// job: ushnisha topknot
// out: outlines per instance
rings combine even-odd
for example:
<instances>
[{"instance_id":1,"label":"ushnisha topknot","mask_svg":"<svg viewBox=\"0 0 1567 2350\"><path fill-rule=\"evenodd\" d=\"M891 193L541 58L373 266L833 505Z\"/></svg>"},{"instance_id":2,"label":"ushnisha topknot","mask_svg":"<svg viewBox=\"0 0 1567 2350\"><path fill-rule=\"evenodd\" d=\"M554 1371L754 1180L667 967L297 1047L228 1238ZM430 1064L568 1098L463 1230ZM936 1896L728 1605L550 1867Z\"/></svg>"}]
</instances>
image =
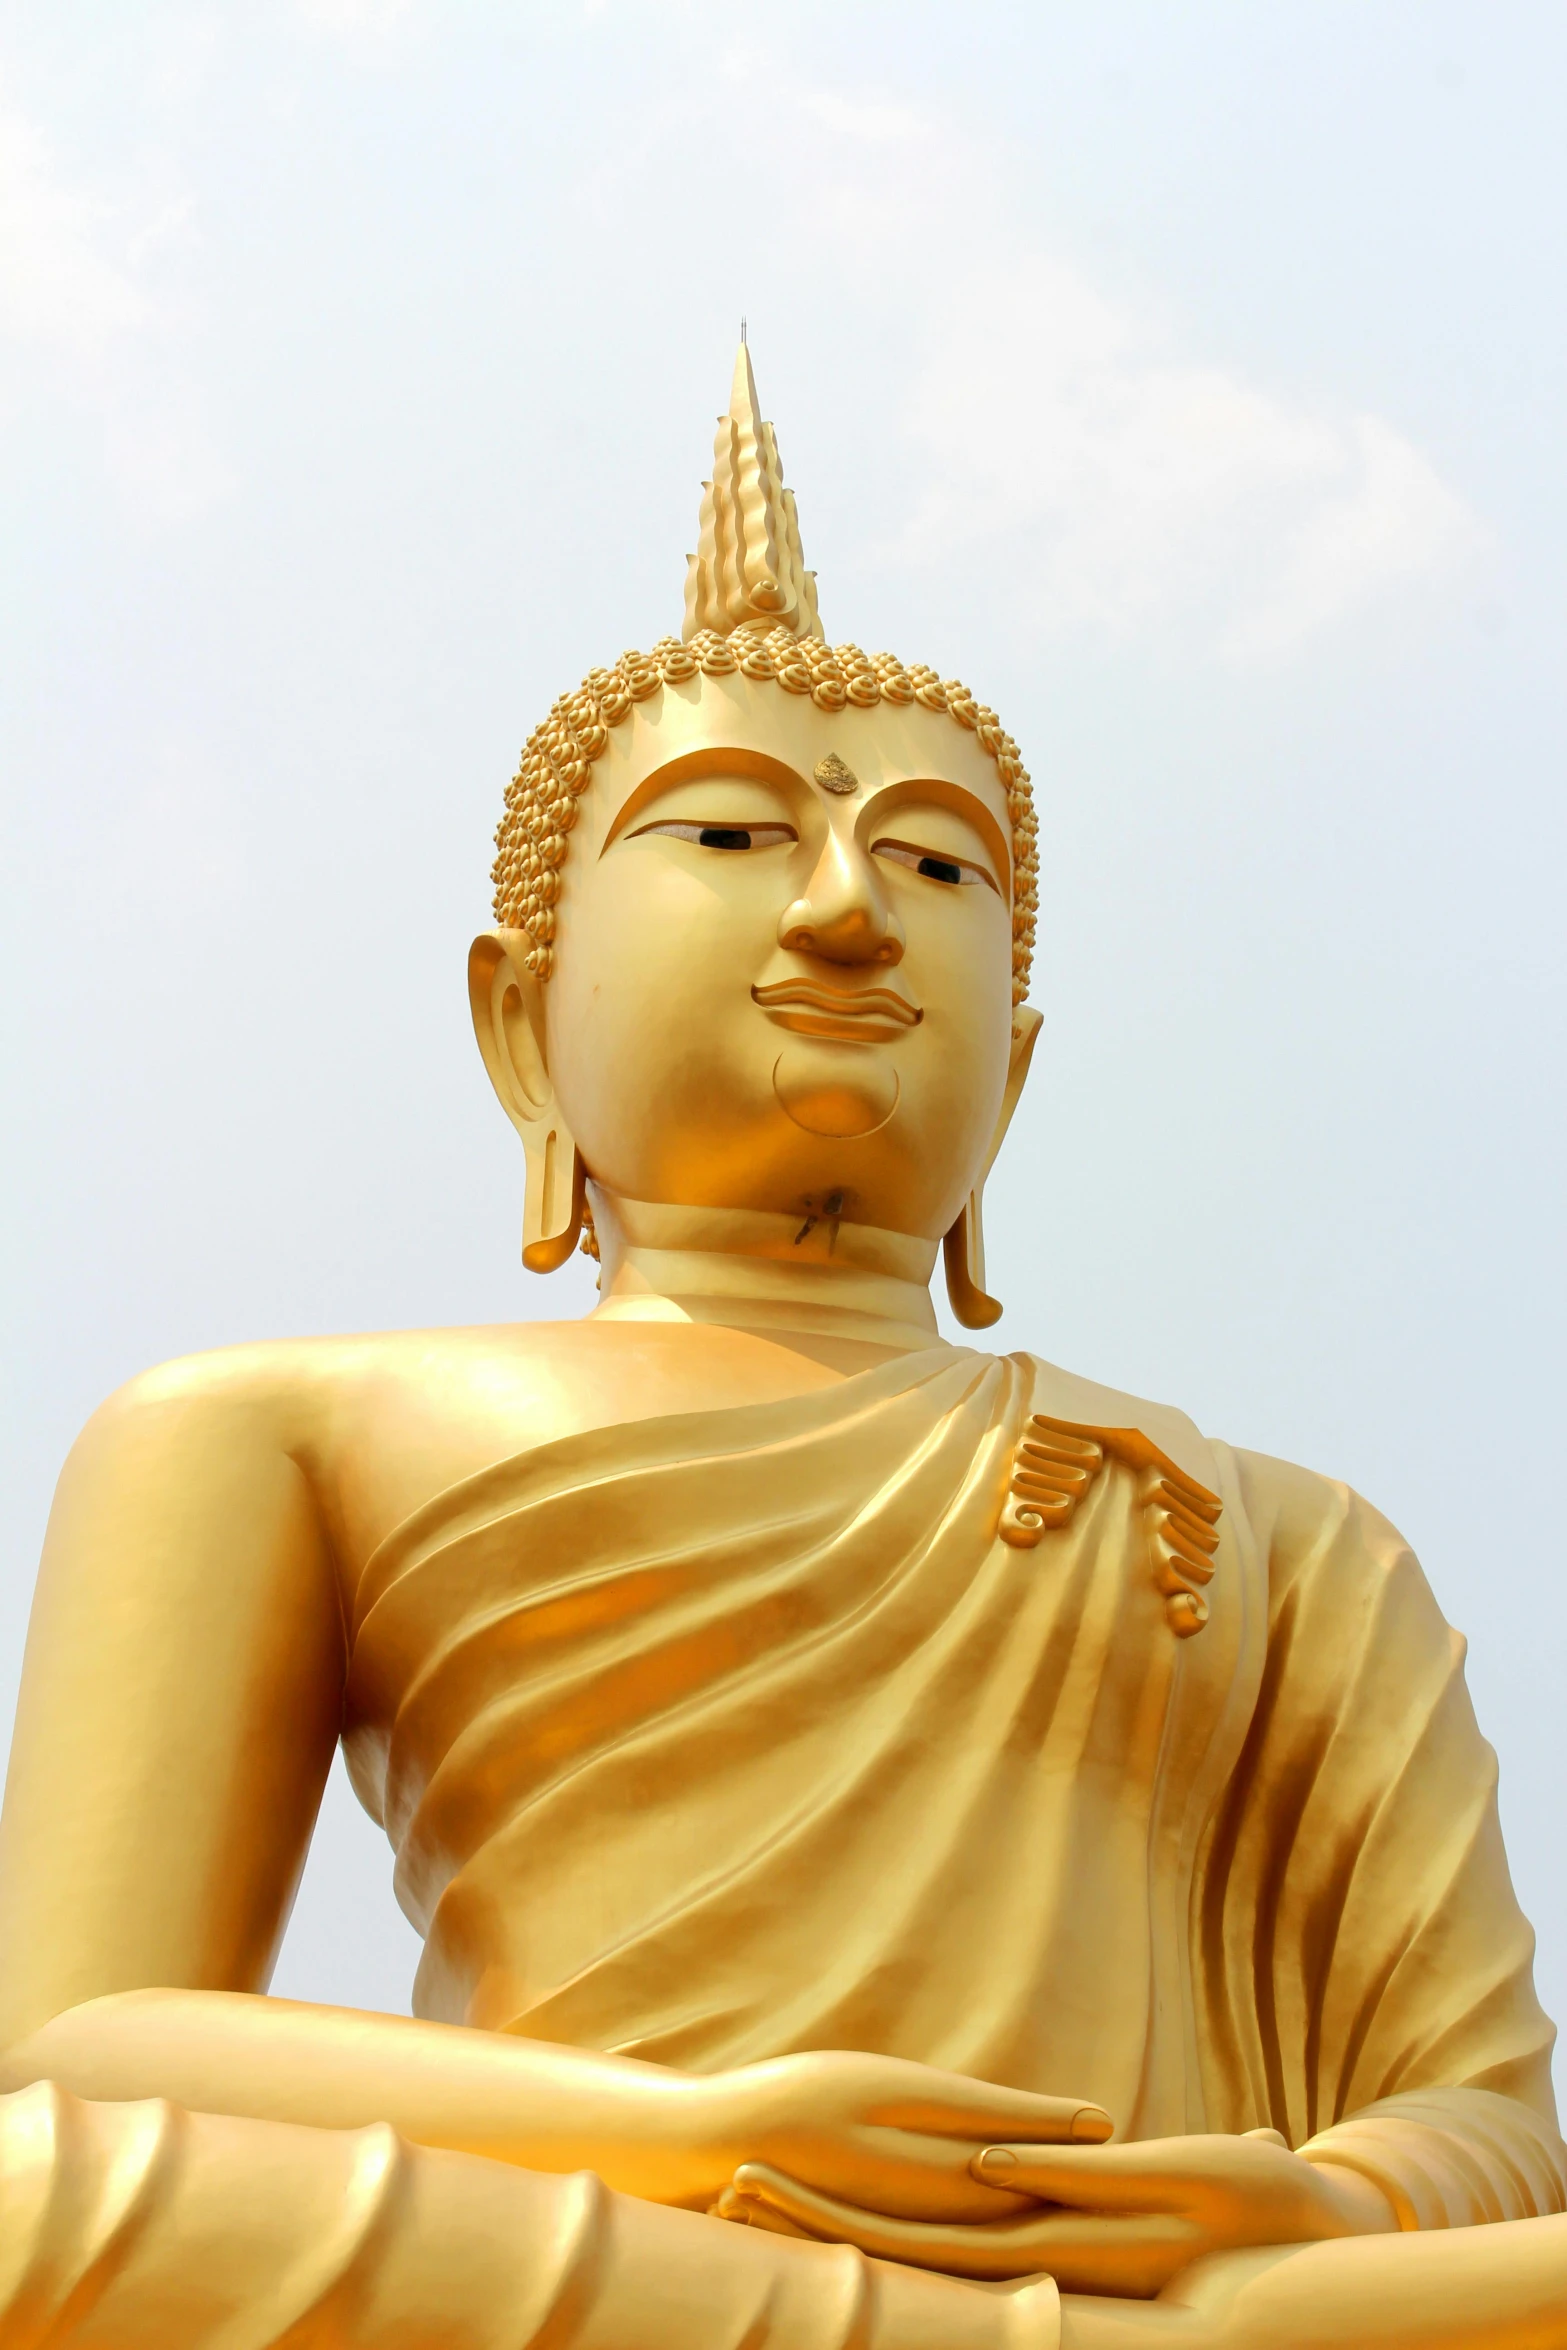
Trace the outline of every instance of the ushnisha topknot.
<instances>
[{"instance_id":1,"label":"ushnisha topknot","mask_svg":"<svg viewBox=\"0 0 1567 2350\"><path fill-rule=\"evenodd\" d=\"M543 980L550 975L561 877L581 796L612 729L640 702L700 675L741 677L809 697L822 710L917 703L971 730L996 764L1007 798L1013 845L1013 997L1018 1004L1026 997L1037 913L1037 826L1027 773L1013 739L960 682L886 653L867 655L855 644L828 645L818 616L814 574L805 571L794 499L783 484L773 427L761 420L748 350L741 343L728 413L718 421L713 479L704 485L698 552L689 558L684 639L662 638L648 652L628 651L609 669L593 669L575 692L562 696L528 740L507 793L493 870L495 919L530 936L527 966Z\"/></svg>"}]
</instances>

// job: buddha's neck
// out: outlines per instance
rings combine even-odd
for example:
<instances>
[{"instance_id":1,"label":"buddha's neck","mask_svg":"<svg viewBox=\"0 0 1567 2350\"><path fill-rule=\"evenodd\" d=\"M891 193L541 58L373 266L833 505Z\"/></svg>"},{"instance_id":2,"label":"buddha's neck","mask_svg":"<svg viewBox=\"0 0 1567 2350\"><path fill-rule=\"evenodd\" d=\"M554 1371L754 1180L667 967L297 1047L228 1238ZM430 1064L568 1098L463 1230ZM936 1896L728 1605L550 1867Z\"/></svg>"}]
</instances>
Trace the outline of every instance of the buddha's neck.
<instances>
[{"instance_id":1,"label":"buddha's neck","mask_svg":"<svg viewBox=\"0 0 1567 2350\"><path fill-rule=\"evenodd\" d=\"M754 1211L691 1208L630 1200L594 1186L591 1197L603 1268L597 1319L715 1323L786 1339L791 1334L848 1342L886 1352L906 1352L941 1344L928 1286L938 1252L935 1243L848 1222Z\"/></svg>"}]
</instances>

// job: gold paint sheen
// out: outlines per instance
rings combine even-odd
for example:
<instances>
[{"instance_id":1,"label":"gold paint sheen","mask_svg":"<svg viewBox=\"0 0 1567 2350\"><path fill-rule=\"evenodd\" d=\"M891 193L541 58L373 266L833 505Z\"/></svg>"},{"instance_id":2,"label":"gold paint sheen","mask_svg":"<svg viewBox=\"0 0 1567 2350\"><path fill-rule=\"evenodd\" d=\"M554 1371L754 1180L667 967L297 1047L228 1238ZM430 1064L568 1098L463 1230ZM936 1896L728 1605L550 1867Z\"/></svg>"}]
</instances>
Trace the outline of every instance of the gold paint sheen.
<instances>
[{"instance_id":1,"label":"gold paint sheen","mask_svg":"<svg viewBox=\"0 0 1567 2350\"><path fill-rule=\"evenodd\" d=\"M1045 1022L1025 1001L1037 895L1037 826L1016 744L955 680L825 640L792 497L742 348L689 563L683 633L592 673L529 738L498 837L496 920L468 955L474 1036L523 1155L523 1266L545 1275L591 1237L603 1287L588 1317L239 1346L144 1374L94 1414L63 1470L40 1570L0 1833L0 2350L918 2350L1536 2350L1567 2342L1567 2164L1550 2093L1550 2047L1457 1642L1394 1529L1341 1483L1209 1440L1183 1412L1014 1353L944 1342L928 1288L939 1258L962 1327L993 1325L982 1205ZM424 1945L410 2016L359 2014L265 1994L338 1745ZM1070 1151L1082 1109L1047 1053L1051 1147Z\"/></svg>"}]
</instances>

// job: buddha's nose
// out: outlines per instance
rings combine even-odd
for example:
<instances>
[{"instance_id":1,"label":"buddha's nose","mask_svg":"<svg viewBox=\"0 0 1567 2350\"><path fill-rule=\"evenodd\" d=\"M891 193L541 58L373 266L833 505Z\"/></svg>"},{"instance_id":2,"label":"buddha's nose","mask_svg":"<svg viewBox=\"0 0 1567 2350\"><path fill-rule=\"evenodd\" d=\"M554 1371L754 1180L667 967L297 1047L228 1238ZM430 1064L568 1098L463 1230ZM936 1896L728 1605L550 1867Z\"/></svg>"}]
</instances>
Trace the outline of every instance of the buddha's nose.
<instances>
[{"instance_id":1,"label":"buddha's nose","mask_svg":"<svg viewBox=\"0 0 1567 2350\"><path fill-rule=\"evenodd\" d=\"M787 949L844 964L871 963L893 966L901 961L906 947L902 927L885 897L872 857L831 829L805 893L784 909L779 928L780 943Z\"/></svg>"}]
</instances>

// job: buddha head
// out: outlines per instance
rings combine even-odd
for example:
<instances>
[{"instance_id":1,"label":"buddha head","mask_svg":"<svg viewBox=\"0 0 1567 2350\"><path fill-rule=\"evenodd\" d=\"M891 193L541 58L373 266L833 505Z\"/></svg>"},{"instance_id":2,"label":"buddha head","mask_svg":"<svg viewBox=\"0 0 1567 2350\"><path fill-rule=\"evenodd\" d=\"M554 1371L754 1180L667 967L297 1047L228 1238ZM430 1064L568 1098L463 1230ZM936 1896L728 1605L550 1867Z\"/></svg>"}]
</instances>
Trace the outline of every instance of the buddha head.
<instances>
[{"instance_id":1,"label":"buddha head","mask_svg":"<svg viewBox=\"0 0 1567 2350\"><path fill-rule=\"evenodd\" d=\"M474 942L469 965L474 1024L491 1079L526 1148L525 1265L550 1271L617 1201L767 1213L811 1227L849 1223L945 1244L949 1292L959 1319L978 1327L1001 1312L985 1289L979 1196L1020 1092L1040 1019L1025 1003L1035 912L1035 823L1025 769L991 710L931 669L825 642L772 427L760 419L749 353L742 343L689 568L684 632L591 672L528 739L497 836L494 929Z\"/></svg>"}]
</instances>

